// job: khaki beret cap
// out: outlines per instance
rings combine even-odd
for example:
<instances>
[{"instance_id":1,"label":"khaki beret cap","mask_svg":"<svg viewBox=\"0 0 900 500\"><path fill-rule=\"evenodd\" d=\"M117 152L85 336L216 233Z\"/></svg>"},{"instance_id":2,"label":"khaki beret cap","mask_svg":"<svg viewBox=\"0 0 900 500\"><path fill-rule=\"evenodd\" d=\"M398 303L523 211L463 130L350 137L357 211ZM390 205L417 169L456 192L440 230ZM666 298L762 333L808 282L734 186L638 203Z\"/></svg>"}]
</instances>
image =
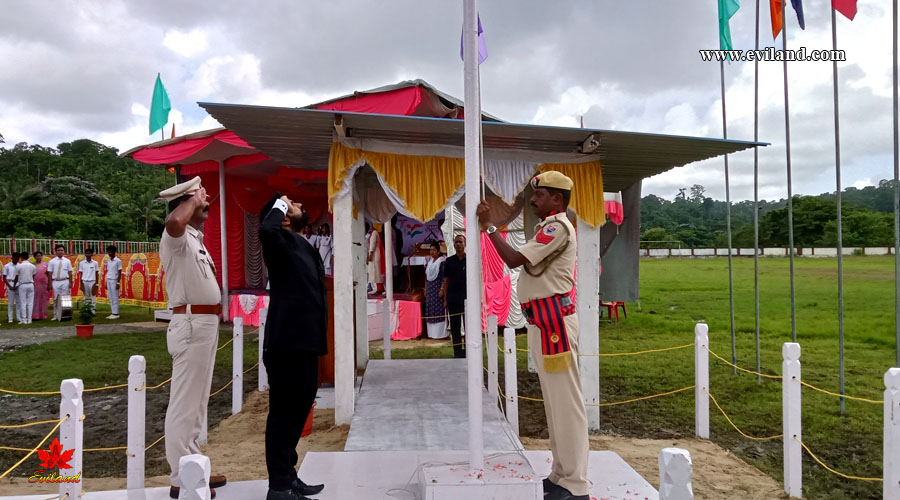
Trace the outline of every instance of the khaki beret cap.
<instances>
[{"instance_id":1,"label":"khaki beret cap","mask_svg":"<svg viewBox=\"0 0 900 500\"><path fill-rule=\"evenodd\" d=\"M174 200L184 195L191 195L197 190L201 189L201 177L196 176L188 181L184 182L160 192L159 196L169 202Z\"/></svg>"},{"instance_id":2,"label":"khaki beret cap","mask_svg":"<svg viewBox=\"0 0 900 500\"><path fill-rule=\"evenodd\" d=\"M536 188L542 187L545 188L554 188L569 191L573 188L573 181L567 176L557 171L547 171L536 175L532 180L532 186Z\"/></svg>"}]
</instances>

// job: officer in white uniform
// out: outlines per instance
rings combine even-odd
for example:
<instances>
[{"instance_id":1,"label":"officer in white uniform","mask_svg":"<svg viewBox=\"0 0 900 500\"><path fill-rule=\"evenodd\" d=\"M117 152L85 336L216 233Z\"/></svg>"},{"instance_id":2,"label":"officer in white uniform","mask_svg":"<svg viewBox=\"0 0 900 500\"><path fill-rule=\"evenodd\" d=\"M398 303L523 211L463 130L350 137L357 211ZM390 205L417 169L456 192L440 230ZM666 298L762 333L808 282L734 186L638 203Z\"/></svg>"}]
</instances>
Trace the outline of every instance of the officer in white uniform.
<instances>
[{"instance_id":1,"label":"officer in white uniform","mask_svg":"<svg viewBox=\"0 0 900 500\"><path fill-rule=\"evenodd\" d=\"M3 266L2 271L2 278L7 291L8 309L8 321L11 325L14 320L14 315L17 308L18 292L16 282L17 273L16 272L16 266L19 260L19 253L15 252L11 254L11 261Z\"/></svg>"},{"instance_id":2,"label":"officer in white uniform","mask_svg":"<svg viewBox=\"0 0 900 500\"><path fill-rule=\"evenodd\" d=\"M79 264L78 273L80 274L81 286L85 301L90 302L93 310L96 311L96 302L94 296L94 287L96 284L99 273L99 265L93 258L94 253L92 247L85 249L85 258Z\"/></svg>"},{"instance_id":3,"label":"officer in white uniform","mask_svg":"<svg viewBox=\"0 0 900 500\"><path fill-rule=\"evenodd\" d=\"M20 262L16 265L18 296L18 316L19 324L31 324L32 318L34 299L34 276L36 272L36 267L32 263L28 261L28 253L24 252L20 254Z\"/></svg>"},{"instance_id":4,"label":"officer in white uniform","mask_svg":"<svg viewBox=\"0 0 900 500\"><path fill-rule=\"evenodd\" d=\"M47 273L49 278L48 285L48 291L52 289L53 295L55 297L54 306L54 314L53 321L61 321L62 311L60 298L65 295L70 295L73 286L72 277L73 267L70 260L65 257L65 247L62 245L56 245L55 250L56 257L50 260L48 264Z\"/></svg>"},{"instance_id":5,"label":"officer in white uniform","mask_svg":"<svg viewBox=\"0 0 900 500\"><path fill-rule=\"evenodd\" d=\"M109 245L107 248L109 258L106 263L106 278L107 294L111 308L111 315L107 316L107 319L119 319L119 303L120 287L122 271L122 260L116 256L117 248L115 245Z\"/></svg>"},{"instance_id":6,"label":"officer in white uniform","mask_svg":"<svg viewBox=\"0 0 900 500\"><path fill-rule=\"evenodd\" d=\"M160 243L160 255L166 278L165 283L169 306L174 310L167 332L167 348L173 359L173 368L169 403L165 419L166 454L171 470L170 498L178 498L182 483L179 474L179 461L182 456L201 453L199 439L202 425L207 419L207 410L218 339L219 316L222 311L222 295L216 279L216 270L209 252L204 245L202 229L209 211L208 197L199 177L180 184L159 193L168 202L170 211ZM217 488L226 485L226 476L210 475L209 488Z\"/></svg>"}]
</instances>

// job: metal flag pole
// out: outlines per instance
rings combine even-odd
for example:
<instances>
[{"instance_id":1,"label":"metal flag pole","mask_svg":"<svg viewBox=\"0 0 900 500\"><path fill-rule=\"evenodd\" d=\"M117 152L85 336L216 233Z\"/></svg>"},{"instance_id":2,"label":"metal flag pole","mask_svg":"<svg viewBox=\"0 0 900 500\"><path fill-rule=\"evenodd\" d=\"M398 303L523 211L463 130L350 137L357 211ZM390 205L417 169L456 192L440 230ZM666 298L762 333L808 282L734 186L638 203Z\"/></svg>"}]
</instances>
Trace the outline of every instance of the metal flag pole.
<instances>
[{"instance_id":1,"label":"metal flag pole","mask_svg":"<svg viewBox=\"0 0 900 500\"><path fill-rule=\"evenodd\" d=\"M837 62L833 60L833 87L834 111L836 193L837 211L836 217L837 235L838 297L839 343L840 389L840 394L844 395L845 383L844 342L844 311L843 288L843 266L842 215L842 199L840 147L839 109L838 76ZM831 21L833 49L837 49L836 36L836 20L835 9L831 7ZM841 396L840 401L841 415L845 410L845 399Z\"/></svg>"},{"instance_id":2,"label":"metal flag pole","mask_svg":"<svg viewBox=\"0 0 900 500\"><path fill-rule=\"evenodd\" d=\"M756 358L756 372L761 374L760 345L760 331L759 268L759 176L758 147L754 147L754 265L754 288L755 310L755 336ZM755 57L754 62L754 142L758 142L759 120L758 104L759 100L759 62ZM759 50L760 1L756 0L755 50ZM757 381L761 384L761 376L757 374Z\"/></svg>"},{"instance_id":3,"label":"metal flag pole","mask_svg":"<svg viewBox=\"0 0 900 500\"><path fill-rule=\"evenodd\" d=\"M732 364L737 364L736 353L735 322L734 307L733 269L732 262L732 246L731 213L730 186L728 155L724 155L725 179L726 205L726 221L728 252L729 301L730 309L730 321L732 360ZM727 140L726 101L724 71L724 61L720 61L720 74L722 106L723 132L723 138ZM733 368L734 374L738 374L736 368Z\"/></svg>"},{"instance_id":4,"label":"metal flag pole","mask_svg":"<svg viewBox=\"0 0 900 500\"><path fill-rule=\"evenodd\" d=\"M794 251L793 212L790 137L789 104L787 60L785 56L783 63L785 114L786 156L788 225L790 281L791 319L791 334L792 342L797 342L796 319L795 282L794 263ZM784 21L782 30L783 44L783 54L787 53L786 43L787 37L787 28L788 22ZM787 10L787 0L782 0L782 9L783 17Z\"/></svg>"},{"instance_id":5,"label":"metal flag pole","mask_svg":"<svg viewBox=\"0 0 900 500\"><path fill-rule=\"evenodd\" d=\"M480 198L481 180L481 158L479 64L477 32L478 17L477 0L464 0L464 13L463 32L464 38L465 174L465 202L467 218L466 237L468 242L466 274L467 286L467 305L465 313L466 324L470 326L466 339L468 378L469 458L470 469L477 470L484 468L482 418L483 405L482 401L483 367L481 335L475 332L480 331L482 302L480 229L477 222L476 213Z\"/></svg>"},{"instance_id":6,"label":"metal flag pole","mask_svg":"<svg viewBox=\"0 0 900 500\"><path fill-rule=\"evenodd\" d=\"M900 254L900 216L900 139L898 139L898 106L900 102L898 98L898 0L893 0L893 117L894 161L894 223L895 235L894 250L895 272L895 307L896 351L896 366L900 366Z\"/></svg>"}]
</instances>

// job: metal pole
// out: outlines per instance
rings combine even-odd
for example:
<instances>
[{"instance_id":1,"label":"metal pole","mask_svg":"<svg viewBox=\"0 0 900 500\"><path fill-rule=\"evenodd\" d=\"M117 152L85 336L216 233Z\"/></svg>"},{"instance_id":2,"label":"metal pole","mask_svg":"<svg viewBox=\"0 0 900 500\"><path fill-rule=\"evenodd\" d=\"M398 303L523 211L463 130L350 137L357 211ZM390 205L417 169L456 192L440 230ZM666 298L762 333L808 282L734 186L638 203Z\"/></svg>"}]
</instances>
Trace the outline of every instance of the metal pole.
<instances>
[{"instance_id":1,"label":"metal pole","mask_svg":"<svg viewBox=\"0 0 900 500\"><path fill-rule=\"evenodd\" d=\"M475 215L480 198L480 156L481 146L480 123L481 115L480 104L478 43L477 38L477 0L464 0L464 58L465 150L465 203L468 221L466 225L467 249L467 295L466 322L468 326L466 338L468 377L469 457L470 470L479 470L484 468L482 418L483 366L481 337L481 312L482 306L480 229Z\"/></svg>"},{"instance_id":2,"label":"metal pole","mask_svg":"<svg viewBox=\"0 0 900 500\"><path fill-rule=\"evenodd\" d=\"M836 178L836 192L837 212L836 216L837 236L838 295L839 345L840 385L840 394L844 395L845 381L844 350L844 312L843 289L843 261L842 250L843 246L842 235L842 198L840 150L839 107L838 82L838 75L837 62L833 60L833 86L834 108L835 154ZM836 37L836 30L835 9L831 7L831 21L833 49L837 48ZM840 401L841 415L845 410L845 399L841 396Z\"/></svg>"},{"instance_id":3,"label":"metal pole","mask_svg":"<svg viewBox=\"0 0 900 500\"><path fill-rule=\"evenodd\" d=\"M755 336L756 358L756 372L761 374L760 345L760 324L759 273L759 176L758 147L754 147L754 255L754 288L755 310ZM758 106L759 98L758 74L759 70L758 60L754 59L754 142L758 142L759 118ZM759 51L759 35L760 1L756 0L756 9L755 49ZM761 376L757 374L757 381L761 384Z\"/></svg>"},{"instance_id":4,"label":"metal pole","mask_svg":"<svg viewBox=\"0 0 900 500\"><path fill-rule=\"evenodd\" d=\"M792 183L791 164L789 106L787 60L783 61L784 92L785 106L786 163L787 185L787 195L789 248L790 286L791 312L791 334L792 342L797 342L796 320L795 282L794 267L794 243L793 220ZM782 35L783 39L783 53L786 53L787 28L788 22L784 21ZM787 13L787 0L782 0L782 12Z\"/></svg>"},{"instance_id":5,"label":"metal pole","mask_svg":"<svg viewBox=\"0 0 900 500\"><path fill-rule=\"evenodd\" d=\"M728 267L729 289L730 321L732 363L737 364L736 353L735 322L734 309L733 269L732 262L732 246L731 213L730 186L728 155L724 155L725 179L726 205L726 222L728 249ZM723 126L723 138L727 140L726 101L724 71L724 61L720 61L720 73ZM736 368L733 368L734 375L738 374Z\"/></svg>"},{"instance_id":6,"label":"metal pole","mask_svg":"<svg viewBox=\"0 0 900 500\"><path fill-rule=\"evenodd\" d=\"M898 98L898 0L893 0L893 99L894 167L894 220L895 238L894 249L895 271L895 296L896 366L900 366L900 254L900 217L900 139L898 139L898 106L900 102Z\"/></svg>"},{"instance_id":7,"label":"metal pole","mask_svg":"<svg viewBox=\"0 0 900 500\"><path fill-rule=\"evenodd\" d=\"M219 197L220 219L220 239L222 278L222 316L224 321L229 321L228 284L227 242L227 231L225 197L225 167L224 161L219 161Z\"/></svg>"}]
</instances>

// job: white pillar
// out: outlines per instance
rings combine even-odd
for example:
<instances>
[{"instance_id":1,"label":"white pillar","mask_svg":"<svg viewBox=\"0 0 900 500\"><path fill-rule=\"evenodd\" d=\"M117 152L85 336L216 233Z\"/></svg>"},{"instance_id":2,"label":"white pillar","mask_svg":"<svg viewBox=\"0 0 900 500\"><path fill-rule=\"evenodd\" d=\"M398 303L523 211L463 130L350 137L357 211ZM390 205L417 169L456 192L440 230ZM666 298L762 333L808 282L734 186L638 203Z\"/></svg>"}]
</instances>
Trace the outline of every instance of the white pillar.
<instances>
[{"instance_id":1,"label":"white pillar","mask_svg":"<svg viewBox=\"0 0 900 500\"><path fill-rule=\"evenodd\" d=\"M268 308L263 308L260 312L260 320L258 344L258 389L260 392L268 390L268 384L267 373L263 359L265 335Z\"/></svg>"},{"instance_id":2,"label":"white pillar","mask_svg":"<svg viewBox=\"0 0 900 500\"><path fill-rule=\"evenodd\" d=\"M467 266L466 270L468 307L466 313L467 334L466 338L468 373L469 458L470 469L476 470L484 468L483 448L482 407L483 369L481 331L481 310L482 276L480 230L475 216L480 199L481 177L481 143L480 124L481 118L477 21L478 13L477 0L464 0L463 30L464 34L464 52L467 56L464 61L465 151L465 203L468 222L466 226L467 252Z\"/></svg>"},{"instance_id":3,"label":"white pillar","mask_svg":"<svg viewBox=\"0 0 900 500\"><path fill-rule=\"evenodd\" d=\"M196 454L182 456L179 461L179 476L182 482L182 485L179 499L184 500L211 500L211 492L209 486L209 481L211 470L210 459L204 455Z\"/></svg>"},{"instance_id":4,"label":"white pillar","mask_svg":"<svg viewBox=\"0 0 900 500\"><path fill-rule=\"evenodd\" d=\"M505 403L507 419L513 431L518 438L519 434L518 404L517 387L517 363L516 336L514 328L504 328L504 358L505 390L507 398Z\"/></svg>"},{"instance_id":5,"label":"white pillar","mask_svg":"<svg viewBox=\"0 0 900 500\"><path fill-rule=\"evenodd\" d=\"M579 217L577 231L577 309L579 325L578 342L578 352L585 355L578 358L583 395L590 430L599 430L600 426L600 384L599 334L599 325L600 227L592 227Z\"/></svg>"},{"instance_id":6,"label":"white pillar","mask_svg":"<svg viewBox=\"0 0 900 500\"><path fill-rule=\"evenodd\" d=\"M900 500L900 368L891 368L885 373L884 380L886 389L884 393L884 422L883 451L883 500Z\"/></svg>"},{"instance_id":7,"label":"white pillar","mask_svg":"<svg viewBox=\"0 0 900 500\"><path fill-rule=\"evenodd\" d=\"M232 395L232 415L241 412L243 399L243 317L235 317L233 321L233 339L232 343L233 353L233 372Z\"/></svg>"},{"instance_id":8,"label":"white pillar","mask_svg":"<svg viewBox=\"0 0 900 500\"><path fill-rule=\"evenodd\" d=\"M708 347L709 343L708 336L708 325L704 323L698 323L695 327L695 433L697 437L704 439L709 439L709 376Z\"/></svg>"},{"instance_id":9,"label":"white pillar","mask_svg":"<svg viewBox=\"0 0 900 500\"><path fill-rule=\"evenodd\" d=\"M393 243L393 230L390 219L385 226L384 248L385 252L385 289L384 310L385 312L383 321L385 326L383 334L384 338L383 344L384 360L391 359L391 340L390 336L392 332L392 312L394 308L393 257L394 252Z\"/></svg>"},{"instance_id":10,"label":"white pillar","mask_svg":"<svg viewBox=\"0 0 900 500\"><path fill-rule=\"evenodd\" d=\"M802 440L801 425L801 367L799 359L801 352L799 343L784 343L783 348L783 430L784 476L785 491L791 497L802 498L802 447L798 440Z\"/></svg>"},{"instance_id":11,"label":"white pillar","mask_svg":"<svg viewBox=\"0 0 900 500\"><path fill-rule=\"evenodd\" d=\"M659 500L693 500L692 481L692 460L688 451L680 448L665 448L660 451L658 460L660 475Z\"/></svg>"},{"instance_id":12,"label":"white pillar","mask_svg":"<svg viewBox=\"0 0 900 500\"><path fill-rule=\"evenodd\" d=\"M355 376L354 349L354 301L352 253L353 237L352 197L349 192L334 199L334 325L335 375L335 425L349 425L354 411L354 386Z\"/></svg>"},{"instance_id":13,"label":"white pillar","mask_svg":"<svg viewBox=\"0 0 900 500\"><path fill-rule=\"evenodd\" d=\"M222 317L225 322L229 321L228 271L227 252L227 233L226 212L225 171L225 166L224 161L219 161L219 197L220 219L220 237L222 280Z\"/></svg>"},{"instance_id":14,"label":"white pillar","mask_svg":"<svg viewBox=\"0 0 900 500\"><path fill-rule=\"evenodd\" d=\"M65 471L65 476L80 477L81 481L73 483L60 483L59 492L60 498L80 499L84 483L82 472L83 436L83 424L84 406L82 396L84 387L81 379L66 379L61 382L60 418L65 420L59 428L59 441L63 451L74 450L72 458L68 463L71 468Z\"/></svg>"},{"instance_id":15,"label":"white pillar","mask_svg":"<svg viewBox=\"0 0 900 500\"><path fill-rule=\"evenodd\" d=\"M488 392L492 399L496 400L499 395L498 391L499 387L498 382L498 329L497 322L498 320L496 315L489 315L487 319L487 343L488 377L487 384Z\"/></svg>"},{"instance_id":16,"label":"white pillar","mask_svg":"<svg viewBox=\"0 0 900 500\"><path fill-rule=\"evenodd\" d=\"M368 359L368 326L366 258L367 250L365 246L365 210L364 199L359 199L357 203L357 217L353 218L352 224L353 242L352 250L353 262L354 296L355 324L355 368L360 369L365 369Z\"/></svg>"},{"instance_id":17,"label":"white pillar","mask_svg":"<svg viewBox=\"0 0 900 500\"><path fill-rule=\"evenodd\" d=\"M527 369L529 373L536 373L536 367L535 362L531 353L531 346L527 342Z\"/></svg>"},{"instance_id":18,"label":"white pillar","mask_svg":"<svg viewBox=\"0 0 900 500\"><path fill-rule=\"evenodd\" d=\"M146 408L146 362L144 357L139 355L130 356L128 366L129 374L128 378L127 415L127 446L126 453L127 489L143 489L145 476L145 430Z\"/></svg>"}]
</instances>

